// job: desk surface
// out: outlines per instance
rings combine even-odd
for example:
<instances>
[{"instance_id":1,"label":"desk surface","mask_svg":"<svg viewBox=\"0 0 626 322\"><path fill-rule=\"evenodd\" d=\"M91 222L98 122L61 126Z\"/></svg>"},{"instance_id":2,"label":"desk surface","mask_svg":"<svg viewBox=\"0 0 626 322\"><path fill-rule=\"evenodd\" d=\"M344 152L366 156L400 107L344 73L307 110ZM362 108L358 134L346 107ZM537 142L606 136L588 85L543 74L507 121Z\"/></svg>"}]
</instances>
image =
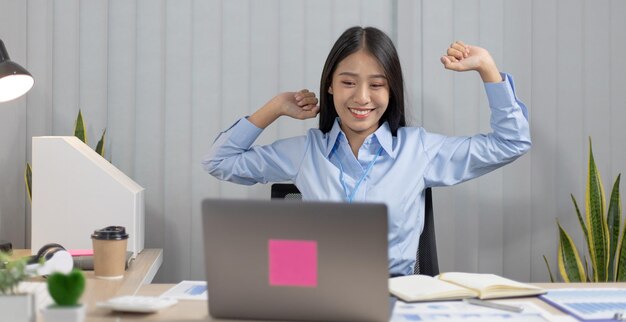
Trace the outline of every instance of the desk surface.
<instances>
[{"instance_id":1,"label":"desk surface","mask_svg":"<svg viewBox=\"0 0 626 322\"><path fill-rule=\"evenodd\" d=\"M163 260L163 249L144 249L135 259L125 273L123 278L118 280L107 280L97 279L94 275L93 271L84 271L87 281L85 292L81 299L82 303L87 305L87 316L86 321L100 321L97 319L92 319L91 316L97 316L99 311L95 306L96 302L105 300L116 296L134 294L139 290L142 285L151 283ZM31 250L15 250L13 256L16 257L29 256ZM37 321L43 321L39 313ZM112 321L108 319L103 321Z\"/></svg>"},{"instance_id":2,"label":"desk surface","mask_svg":"<svg viewBox=\"0 0 626 322\"><path fill-rule=\"evenodd\" d=\"M145 315L114 313L103 309L93 310L89 310L87 321L140 321L222 321L235 322L240 320L224 320L212 319L208 314L208 304L204 301L197 301L185 300L170 308L163 310L158 313ZM615 287L626 288L626 283L535 283L533 284L547 289L564 288L604 288ZM148 284L141 286L136 294L150 296L158 296L175 284ZM562 312L539 299L534 297L523 299L536 304L551 313L558 316L566 316ZM520 298L502 301L520 301Z\"/></svg>"}]
</instances>

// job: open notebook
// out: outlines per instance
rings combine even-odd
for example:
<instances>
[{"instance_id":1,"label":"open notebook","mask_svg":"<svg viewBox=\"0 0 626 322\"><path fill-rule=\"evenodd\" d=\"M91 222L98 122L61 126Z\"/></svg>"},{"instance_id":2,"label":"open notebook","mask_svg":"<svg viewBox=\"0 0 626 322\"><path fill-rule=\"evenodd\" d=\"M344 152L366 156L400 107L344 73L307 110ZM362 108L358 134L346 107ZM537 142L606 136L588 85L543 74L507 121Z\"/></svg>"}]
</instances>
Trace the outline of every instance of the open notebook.
<instances>
[{"instance_id":1,"label":"open notebook","mask_svg":"<svg viewBox=\"0 0 626 322\"><path fill-rule=\"evenodd\" d=\"M397 277L389 279L389 285L390 293L404 301L409 302L443 300L450 300L468 298L490 299L511 297L532 296L547 293L544 289L531 285L522 283L493 274L466 273L450 272L433 277L425 275L413 275Z\"/></svg>"}]
</instances>

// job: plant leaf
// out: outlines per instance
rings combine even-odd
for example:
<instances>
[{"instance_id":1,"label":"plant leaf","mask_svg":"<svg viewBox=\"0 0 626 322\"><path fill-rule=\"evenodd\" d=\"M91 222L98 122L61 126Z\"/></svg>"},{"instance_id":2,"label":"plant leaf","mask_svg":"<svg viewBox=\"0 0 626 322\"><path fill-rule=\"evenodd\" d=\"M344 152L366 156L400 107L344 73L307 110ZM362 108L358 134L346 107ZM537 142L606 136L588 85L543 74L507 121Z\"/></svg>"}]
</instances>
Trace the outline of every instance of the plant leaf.
<instances>
[{"instance_id":1,"label":"plant leaf","mask_svg":"<svg viewBox=\"0 0 626 322\"><path fill-rule=\"evenodd\" d=\"M76 120L75 125L74 135L86 144L87 144L87 138L86 131L81 110L79 108L79 112Z\"/></svg>"},{"instance_id":2,"label":"plant leaf","mask_svg":"<svg viewBox=\"0 0 626 322\"><path fill-rule=\"evenodd\" d=\"M608 254L608 229L604 212L604 205L605 201L600 175L598 171L593 157L593 153L590 139L589 157L588 174L586 192L586 208L587 222L589 225L589 236L591 248L590 251L595 282L607 282Z\"/></svg>"},{"instance_id":3,"label":"plant leaf","mask_svg":"<svg viewBox=\"0 0 626 322\"><path fill-rule=\"evenodd\" d=\"M29 199L32 203L32 171L31 167L29 163L28 162L25 168L24 175L24 177L25 183Z\"/></svg>"},{"instance_id":4,"label":"plant leaf","mask_svg":"<svg viewBox=\"0 0 626 322\"><path fill-rule=\"evenodd\" d=\"M571 238L557 221L557 225L559 230L558 264L560 274L565 282L586 282L586 276L577 250Z\"/></svg>"},{"instance_id":5,"label":"plant leaf","mask_svg":"<svg viewBox=\"0 0 626 322\"><path fill-rule=\"evenodd\" d=\"M591 248L589 233L586 225L580 212L579 207L575 198L572 193L570 195L572 200L574 204L577 216L587 244L588 250L592 249Z\"/></svg>"},{"instance_id":6,"label":"plant leaf","mask_svg":"<svg viewBox=\"0 0 626 322\"><path fill-rule=\"evenodd\" d=\"M622 236L621 241L621 245L618 250L617 258L617 264L616 281L621 282L626 282L626 222L625 222Z\"/></svg>"},{"instance_id":7,"label":"plant leaf","mask_svg":"<svg viewBox=\"0 0 626 322\"><path fill-rule=\"evenodd\" d=\"M549 275L551 283L554 283L555 281L549 264L545 255L543 255L543 258L548 270Z\"/></svg>"},{"instance_id":8,"label":"plant leaf","mask_svg":"<svg viewBox=\"0 0 626 322\"><path fill-rule=\"evenodd\" d=\"M97 144L95 151L99 154L104 158L105 148L104 150L105 140L106 128Z\"/></svg>"},{"instance_id":9,"label":"plant leaf","mask_svg":"<svg viewBox=\"0 0 626 322\"><path fill-rule=\"evenodd\" d=\"M607 222L609 233L609 251L608 255L609 259L608 270L608 277L609 281L615 281L615 256L617 248L620 230L620 223L621 211L619 203L620 203L619 186L621 174L619 174L616 179L612 189L608 211L607 216Z\"/></svg>"}]
</instances>

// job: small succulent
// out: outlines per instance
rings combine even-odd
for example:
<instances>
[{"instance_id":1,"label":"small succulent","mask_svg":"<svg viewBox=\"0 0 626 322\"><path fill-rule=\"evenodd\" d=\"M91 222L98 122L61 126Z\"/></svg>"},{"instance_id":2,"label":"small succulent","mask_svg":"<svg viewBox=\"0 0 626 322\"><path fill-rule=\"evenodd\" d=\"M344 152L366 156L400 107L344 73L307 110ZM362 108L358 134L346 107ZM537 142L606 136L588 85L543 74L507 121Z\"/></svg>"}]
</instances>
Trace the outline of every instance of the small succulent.
<instances>
[{"instance_id":1,"label":"small succulent","mask_svg":"<svg viewBox=\"0 0 626 322\"><path fill-rule=\"evenodd\" d=\"M48 290L55 303L59 306L78 306L78 301L83 293L85 288L85 278L83 273L78 269L74 269L69 273L67 274L56 272L48 276L47 280Z\"/></svg>"}]
</instances>

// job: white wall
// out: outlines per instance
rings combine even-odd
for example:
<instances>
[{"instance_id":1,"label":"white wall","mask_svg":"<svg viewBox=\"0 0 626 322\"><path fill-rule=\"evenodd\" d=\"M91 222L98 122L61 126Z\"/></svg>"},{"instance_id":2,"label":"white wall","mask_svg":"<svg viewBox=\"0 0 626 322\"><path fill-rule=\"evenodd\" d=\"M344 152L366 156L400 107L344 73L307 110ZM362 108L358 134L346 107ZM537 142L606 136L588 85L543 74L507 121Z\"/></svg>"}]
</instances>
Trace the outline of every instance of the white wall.
<instances>
[{"instance_id":1,"label":"white wall","mask_svg":"<svg viewBox=\"0 0 626 322\"><path fill-rule=\"evenodd\" d=\"M240 0L119 0L97 1L61 0L0 0L0 34L12 58L27 68L37 80L34 89L24 98L0 105L0 236L21 247L27 246L29 206L22 178L24 164L30 160L31 136L71 134L79 106L83 110L91 146L107 128L107 158L146 189L146 246L165 248L165 261L157 279L169 282L202 278L200 214L200 201L206 197L235 197L267 199L269 186L246 187L219 182L203 172L198 162L218 132L243 115L251 113L278 92L306 88L318 91L320 73L328 51L341 32L351 25L374 25L386 31L397 44L403 65L412 120L432 131L458 136L489 130L489 112L478 75L456 74L442 69L438 60L450 43L458 39L488 48L502 69L515 75L518 95L529 105L534 146L531 153L501 170L456 187L435 189L435 212L441 269L498 273L524 281L547 281L547 273L541 255L546 254L554 267L556 260L556 217L583 244L569 194L583 200L588 136L593 136L595 156L607 188L626 163L625 139L626 63L622 56L626 49L626 2L618 0L466 0L424 1ZM258 144L302 133L317 122L284 119L266 130Z\"/></svg>"}]
</instances>

